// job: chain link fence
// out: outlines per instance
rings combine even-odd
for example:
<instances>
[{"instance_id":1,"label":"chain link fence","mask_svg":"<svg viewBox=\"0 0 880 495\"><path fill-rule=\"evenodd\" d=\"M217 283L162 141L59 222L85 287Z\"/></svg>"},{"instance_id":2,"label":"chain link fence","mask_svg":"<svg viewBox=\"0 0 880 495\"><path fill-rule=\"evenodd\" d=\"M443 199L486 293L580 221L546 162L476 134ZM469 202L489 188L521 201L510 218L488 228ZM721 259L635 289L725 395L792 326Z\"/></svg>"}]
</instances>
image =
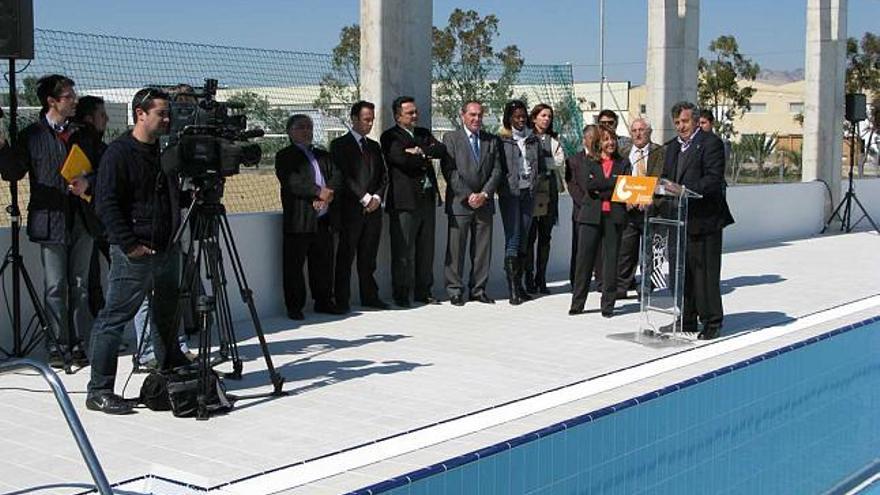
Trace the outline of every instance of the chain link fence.
<instances>
[{"instance_id":1,"label":"chain link fence","mask_svg":"<svg viewBox=\"0 0 880 495\"><path fill-rule=\"evenodd\" d=\"M326 89L322 95L322 84L330 77L354 89L356 82L334 65L332 55L290 51L258 49L35 29L35 60L17 65L17 85L19 96L19 129L38 117L40 109L35 87L38 77L58 72L74 79L78 96L92 95L102 97L110 119L105 137L108 142L131 128L131 101L135 92L146 86L171 87L184 83L200 88L206 78L219 80L218 100L240 102L251 126L260 126L267 134L257 139L263 154L260 164L228 179L224 200L229 212L255 212L280 210L280 199L273 166L275 153L289 142L284 130L286 119L294 113L306 113L314 119L316 144L325 145L348 130L342 118L349 102L327 102ZM514 96L524 98L530 106L541 102L551 104L556 111L556 126L566 147L574 151L580 142L582 119L574 96L571 66L565 65L524 65L514 85ZM0 87L0 105L8 108L8 74ZM20 206L27 206L29 187L26 180L20 182ZM441 133L452 128L450 123L435 117L434 129ZM4 186L0 191L0 204L9 204L8 189ZM6 212L0 213L0 226L9 224Z\"/></svg>"}]
</instances>

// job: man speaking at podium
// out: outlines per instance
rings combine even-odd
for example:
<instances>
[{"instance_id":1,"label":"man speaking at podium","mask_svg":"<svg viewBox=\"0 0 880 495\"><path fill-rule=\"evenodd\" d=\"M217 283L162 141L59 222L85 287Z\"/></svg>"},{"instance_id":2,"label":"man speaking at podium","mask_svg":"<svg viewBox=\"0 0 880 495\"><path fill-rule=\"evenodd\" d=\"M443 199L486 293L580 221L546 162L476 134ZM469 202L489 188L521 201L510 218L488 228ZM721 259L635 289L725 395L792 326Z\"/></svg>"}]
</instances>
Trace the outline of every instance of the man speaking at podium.
<instances>
[{"instance_id":1,"label":"man speaking at podium","mask_svg":"<svg viewBox=\"0 0 880 495\"><path fill-rule=\"evenodd\" d=\"M684 298L681 326L682 332L697 332L698 317L703 326L697 338L701 340L710 340L719 336L723 318L723 310L720 291L720 282L722 239L722 229L734 222L726 200L725 161L723 141L714 134L700 131L698 124L699 108L691 102L679 102L672 107L671 115L678 137L668 147L662 177L675 183L665 187L668 192L678 194L682 186L702 196L702 198L690 200L688 206Z\"/></svg>"}]
</instances>

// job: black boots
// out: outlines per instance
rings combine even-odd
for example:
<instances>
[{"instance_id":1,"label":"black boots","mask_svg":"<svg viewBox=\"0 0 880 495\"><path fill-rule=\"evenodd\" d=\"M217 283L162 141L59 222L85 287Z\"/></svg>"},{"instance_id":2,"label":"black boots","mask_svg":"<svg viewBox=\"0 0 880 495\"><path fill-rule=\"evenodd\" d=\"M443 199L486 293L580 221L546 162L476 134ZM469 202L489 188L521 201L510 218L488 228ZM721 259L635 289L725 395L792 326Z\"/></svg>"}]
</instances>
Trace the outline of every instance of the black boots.
<instances>
[{"instance_id":1,"label":"black boots","mask_svg":"<svg viewBox=\"0 0 880 495\"><path fill-rule=\"evenodd\" d=\"M504 260L504 266L508 288L509 296L509 303L512 305L520 305L523 301L519 293L516 288L517 282L518 261L516 257L510 256L506 256Z\"/></svg>"},{"instance_id":2,"label":"black boots","mask_svg":"<svg viewBox=\"0 0 880 495\"><path fill-rule=\"evenodd\" d=\"M526 290L523 284L524 271L523 267L525 266L525 257L521 253L518 257L514 258L515 274L515 290L517 291L519 298L523 301L529 301L533 299Z\"/></svg>"}]
</instances>

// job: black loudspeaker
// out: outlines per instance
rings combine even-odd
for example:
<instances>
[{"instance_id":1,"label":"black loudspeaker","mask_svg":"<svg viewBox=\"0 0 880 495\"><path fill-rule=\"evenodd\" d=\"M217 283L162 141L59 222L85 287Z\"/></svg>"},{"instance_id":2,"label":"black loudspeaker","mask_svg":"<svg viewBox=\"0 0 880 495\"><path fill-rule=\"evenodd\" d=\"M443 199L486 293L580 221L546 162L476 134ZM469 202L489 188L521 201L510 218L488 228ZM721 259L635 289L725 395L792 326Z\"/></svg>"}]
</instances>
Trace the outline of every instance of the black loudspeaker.
<instances>
[{"instance_id":1,"label":"black loudspeaker","mask_svg":"<svg viewBox=\"0 0 880 495\"><path fill-rule=\"evenodd\" d=\"M865 120L867 117L866 104L866 95L861 93L851 93L845 95L845 117L848 122L859 122Z\"/></svg>"},{"instance_id":2,"label":"black loudspeaker","mask_svg":"<svg viewBox=\"0 0 880 495\"><path fill-rule=\"evenodd\" d=\"M33 0L0 0L0 58L29 59L34 59Z\"/></svg>"}]
</instances>

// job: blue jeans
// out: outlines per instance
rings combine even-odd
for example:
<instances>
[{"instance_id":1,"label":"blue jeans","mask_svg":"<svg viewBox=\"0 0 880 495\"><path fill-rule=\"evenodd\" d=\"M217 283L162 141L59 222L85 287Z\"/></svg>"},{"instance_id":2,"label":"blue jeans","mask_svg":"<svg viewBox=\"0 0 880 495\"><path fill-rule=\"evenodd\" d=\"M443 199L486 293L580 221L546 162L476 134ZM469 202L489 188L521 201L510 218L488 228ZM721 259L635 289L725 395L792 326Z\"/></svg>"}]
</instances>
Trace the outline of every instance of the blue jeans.
<instances>
[{"instance_id":1,"label":"blue jeans","mask_svg":"<svg viewBox=\"0 0 880 495\"><path fill-rule=\"evenodd\" d=\"M532 220L533 208L533 198L530 189L520 189L518 197L508 193L499 195L499 206L501 211L505 240L505 257L516 257L526 252L528 235Z\"/></svg>"},{"instance_id":2,"label":"blue jeans","mask_svg":"<svg viewBox=\"0 0 880 495\"><path fill-rule=\"evenodd\" d=\"M150 296L148 293L139 307L133 321L136 349L134 353L137 357L139 365L146 365L156 358L153 339L159 335L155 321L149 314L150 306ZM182 353L190 352L185 334L181 332L178 336L177 342Z\"/></svg>"},{"instance_id":3,"label":"blue jeans","mask_svg":"<svg viewBox=\"0 0 880 495\"><path fill-rule=\"evenodd\" d=\"M49 324L60 346L65 347L76 345L87 338L86 332L93 320L88 305L88 283L93 239L87 230L81 218L76 215L67 244L41 244L40 250L44 279L44 304Z\"/></svg>"},{"instance_id":4,"label":"blue jeans","mask_svg":"<svg viewBox=\"0 0 880 495\"><path fill-rule=\"evenodd\" d=\"M178 326L174 319L178 298L179 251L175 249L136 259L129 258L118 245L110 245L111 265L105 306L99 313L92 329L90 351L91 379L88 385L88 395L112 393L114 387L118 360L117 353L125 326L137 313L150 289L154 288L151 317L159 332L151 332L153 345L162 363L165 358L164 342L174 342Z\"/></svg>"}]
</instances>

